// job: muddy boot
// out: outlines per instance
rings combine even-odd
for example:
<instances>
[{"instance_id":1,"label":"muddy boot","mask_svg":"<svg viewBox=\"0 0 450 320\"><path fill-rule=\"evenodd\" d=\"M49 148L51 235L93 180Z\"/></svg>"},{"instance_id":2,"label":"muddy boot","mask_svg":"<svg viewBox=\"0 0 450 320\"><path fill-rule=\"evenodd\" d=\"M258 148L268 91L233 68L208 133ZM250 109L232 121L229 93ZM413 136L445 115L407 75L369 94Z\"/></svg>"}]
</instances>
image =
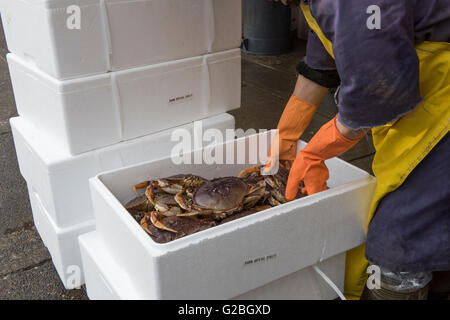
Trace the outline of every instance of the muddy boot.
<instances>
[{"instance_id":1,"label":"muddy boot","mask_svg":"<svg viewBox=\"0 0 450 320\"><path fill-rule=\"evenodd\" d=\"M392 272L381 267L380 288L367 291L367 300L427 300L429 284L432 279L432 272Z\"/></svg>"}]
</instances>

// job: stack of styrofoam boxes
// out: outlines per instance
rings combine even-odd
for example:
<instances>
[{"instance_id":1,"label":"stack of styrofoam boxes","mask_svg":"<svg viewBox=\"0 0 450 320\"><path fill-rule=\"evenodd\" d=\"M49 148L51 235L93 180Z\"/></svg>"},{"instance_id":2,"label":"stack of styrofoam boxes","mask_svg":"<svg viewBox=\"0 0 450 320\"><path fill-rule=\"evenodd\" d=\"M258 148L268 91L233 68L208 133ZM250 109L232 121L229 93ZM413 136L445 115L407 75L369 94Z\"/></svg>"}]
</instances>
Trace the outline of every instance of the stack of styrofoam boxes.
<instances>
[{"instance_id":1,"label":"stack of styrofoam boxes","mask_svg":"<svg viewBox=\"0 0 450 320\"><path fill-rule=\"evenodd\" d=\"M81 264L77 236L95 228L87 179L106 170L110 170L169 155L176 141L171 141L172 129L180 126L199 136L192 121L203 120L203 128L234 129L234 118L224 112L240 107L240 82L241 0L1 0L0 10L9 51L7 56L19 117L11 120L12 128L21 172L28 185L35 223L42 238L49 250L57 270L66 288L73 287L67 280L75 279Z\"/></svg>"},{"instance_id":2,"label":"stack of styrofoam boxes","mask_svg":"<svg viewBox=\"0 0 450 320\"><path fill-rule=\"evenodd\" d=\"M97 227L96 231L80 236L80 244L83 264L86 271L86 287L90 299L333 299L338 296L317 273L316 265L342 292L344 286L345 264L345 252L365 242L365 224L376 182L368 173L337 158L326 161L330 171L329 190L214 227L165 244L155 243L126 210L123 205L134 197L132 186L146 174L150 179L157 178L162 171L171 174L189 173L200 175L208 179L235 175L244 168L253 167L251 157L239 164L194 165L190 164L177 165L168 157L100 174L91 180L91 191ZM266 133L235 140L201 150L203 154L221 155L224 164L229 155L225 151L235 150L234 154L251 155L257 150L266 155L272 137ZM305 147L305 143L299 143L299 148Z\"/></svg>"}]
</instances>

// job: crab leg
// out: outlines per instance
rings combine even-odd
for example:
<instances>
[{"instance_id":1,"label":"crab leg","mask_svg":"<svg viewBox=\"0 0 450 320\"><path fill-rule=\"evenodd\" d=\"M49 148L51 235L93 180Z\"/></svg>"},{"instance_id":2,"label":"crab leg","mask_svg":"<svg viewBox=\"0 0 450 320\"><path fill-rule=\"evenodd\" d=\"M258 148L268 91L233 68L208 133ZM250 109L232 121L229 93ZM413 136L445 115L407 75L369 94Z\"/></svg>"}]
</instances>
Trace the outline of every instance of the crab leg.
<instances>
[{"instance_id":1,"label":"crab leg","mask_svg":"<svg viewBox=\"0 0 450 320\"><path fill-rule=\"evenodd\" d=\"M268 205L263 205L261 206L255 206L253 209L257 211L261 211L266 210L272 208L272 206Z\"/></svg>"},{"instance_id":2,"label":"crab leg","mask_svg":"<svg viewBox=\"0 0 450 320\"><path fill-rule=\"evenodd\" d=\"M291 161L287 160L280 160L280 163L288 170L290 170L292 165Z\"/></svg>"},{"instance_id":3,"label":"crab leg","mask_svg":"<svg viewBox=\"0 0 450 320\"><path fill-rule=\"evenodd\" d=\"M150 217L147 215L149 214L145 215L142 219L140 223L141 227L149 234L152 236L155 236L150 232L148 222Z\"/></svg>"},{"instance_id":4,"label":"crab leg","mask_svg":"<svg viewBox=\"0 0 450 320\"><path fill-rule=\"evenodd\" d=\"M207 215L213 213L213 210L195 210L186 213L182 213L177 215L179 217L187 217L201 215Z\"/></svg>"},{"instance_id":5,"label":"crab leg","mask_svg":"<svg viewBox=\"0 0 450 320\"><path fill-rule=\"evenodd\" d=\"M274 197L272 195L268 200L271 205L271 206L275 207L280 205L283 204Z\"/></svg>"},{"instance_id":6,"label":"crab leg","mask_svg":"<svg viewBox=\"0 0 450 320\"><path fill-rule=\"evenodd\" d=\"M150 220L155 227L159 229L175 233L179 233L175 230L167 227L165 225L158 220L157 216L158 212L152 211L150 214Z\"/></svg>"},{"instance_id":7,"label":"crab leg","mask_svg":"<svg viewBox=\"0 0 450 320\"><path fill-rule=\"evenodd\" d=\"M147 197L151 204L155 207L156 203L155 204L154 193L154 188L152 184L149 184L145 192L146 197Z\"/></svg>"},{"instance_id":8,"label":"crab leg","mask_svg":"<svg viewBox=\"0 0 450 320\"><path fill-rule=\"evenodd\" d=\"M176 194L181 191L182 191L183 188L181 184L184 182L179 182L177 183L176 179L167 178L165 179L158 179L158 181L157 182L160 188L167 193L172 194Z\"/></svg>"},{"instance_id":9,"label":"crab leg","mask_svg":"<svg viewBox=\"0 0 450 320\"><path fill-rule=\"evenodd\" d=\"M139 195L138 190L141 189L148 187L150 185L150 181L144 181L146 182L142 182L133 186L133 189L136 194Z\"/></svg>"},{"instance_id":10,"label":"crab leg","mask_svg":"<svg viewBox=\"0 0 450 320\"><path fill-rule=\"evenodd\" d=\"M178 207L177 206L171 207L167 205L163 204L156 203L155 208L156 210L162 214L167 217L172 216L174 216L180 213L181 213L181 209Z\"/></svg>"},{"instance_id":11,"label":"crab leg","mask_svg":"<svg viewBox=\"0 0 450 320\"><path fill-rule=\"evenodd\" d=\"M265 178L265 182L271 187L274 189L278 188L282 186L281 183L279 183L276 179L275 180L273 176L266 176Z\"/></svg>"},{"instance_id":12,"label":"crab leg","mask_svg":"<svg viewBox=\"0 0 450 320\"><path fill-rule=\"evenodd\" d=\"M185 190L183 190L175 195L175 200L178 204L183 210L187 210L187 211L191 210L191 209L190 205L186 202L183 196L183 195L185 192Z\"/></svg>"},{"instance_id":13,"label":"crab leg","mask_svg":"<svg viewBox=\"0 0 450 320\"><path fill-rule=\"evenodd\" d=\"M258 167L248 168L242 171L241 172L238 176L238 178L242 178L243 177L247 178L248 177L253 173L257 172L259 173L261 169L261 168L259 165Z\"/></svg>"},{"instance_id":14,"label":"crab leg","mask_svg":"<svg viewBox=\"0 0 450 320\"><path fill-rule=\"evenodd\" d=\"M157 228L163 230L175 233L179 233L177 231L167 227L162 223L158 220L157 216L158 212L153 211L148 213L142 219L140 224L143 229L149 234L152 236L154 236L151 232L149 226L149 221Z\"/></svg>"}]
</instances>

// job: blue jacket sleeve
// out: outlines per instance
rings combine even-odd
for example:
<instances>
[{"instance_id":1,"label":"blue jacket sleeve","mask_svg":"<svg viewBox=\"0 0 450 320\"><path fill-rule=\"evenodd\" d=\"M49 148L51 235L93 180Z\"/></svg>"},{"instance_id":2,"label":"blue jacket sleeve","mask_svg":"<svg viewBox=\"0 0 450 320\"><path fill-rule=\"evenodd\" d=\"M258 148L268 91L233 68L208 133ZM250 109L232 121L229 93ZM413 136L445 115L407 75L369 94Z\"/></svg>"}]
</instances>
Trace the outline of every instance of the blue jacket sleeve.
<instances>
[{"instance_id":1,"label":"blue jacket sleeve","mask_svg":"<svg viewBox=\"0 0 450 320\"><path fill-rule=\"evenodd\" d=\"M414 0L348 0L344 1L326 0L311 0L311 10L326 37L332 41L336 64L341 80L341 87L339 95L339 116L342 123L351 129L369 128L388 124L414 109L422 100L419 87L419 61L415 50L414 35ZM381 29L370 29L366 23L371 15L366 9L373 5L380 7Z\"/></svg>"}]
</instances>

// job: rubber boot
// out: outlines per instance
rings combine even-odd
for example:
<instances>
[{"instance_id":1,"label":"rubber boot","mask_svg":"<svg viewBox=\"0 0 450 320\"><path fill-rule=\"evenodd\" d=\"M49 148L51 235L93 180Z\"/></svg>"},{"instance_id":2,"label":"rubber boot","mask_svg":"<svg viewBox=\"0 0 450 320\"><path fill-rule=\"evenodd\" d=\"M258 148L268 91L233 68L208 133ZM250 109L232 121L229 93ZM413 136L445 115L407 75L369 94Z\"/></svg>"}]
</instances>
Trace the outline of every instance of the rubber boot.
<instances>
[{"instance_id":1,"label":"rubber boot","mask_svg":"<svg viewBox=\"0 0 450 320\"><path fill-rule=\"evenodd\" d=\"M428 295L429 285L432 279L432 272L393 272L380 267L381 272L380 281L380 288L378 289L367 290L367 300L427 300Z\"/></svg>"}]
</instances>

